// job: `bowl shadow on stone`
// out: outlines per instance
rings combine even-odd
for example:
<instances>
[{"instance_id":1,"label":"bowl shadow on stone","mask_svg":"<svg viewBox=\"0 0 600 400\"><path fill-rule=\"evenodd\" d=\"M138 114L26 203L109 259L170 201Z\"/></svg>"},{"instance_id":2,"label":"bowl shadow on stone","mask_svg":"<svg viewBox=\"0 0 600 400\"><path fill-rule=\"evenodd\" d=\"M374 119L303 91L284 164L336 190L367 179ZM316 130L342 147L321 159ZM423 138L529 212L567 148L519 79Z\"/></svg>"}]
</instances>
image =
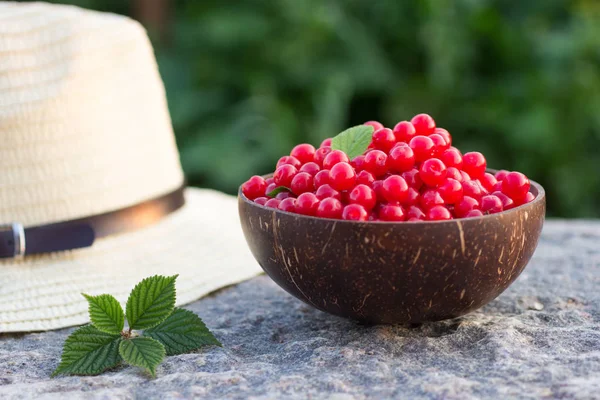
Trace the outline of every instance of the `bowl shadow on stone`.
<instances>
[{"instance_id":1,"label":"bowl shadow on stone","mask_svg":"<svg viewBox=\"0 0 600 400\"><path fill-rule=\"evenodd\" d=\"M435 222L360 222L322 219L290 213L257 205L239 193L239 210L242 227L252 253L263 269L277 284L289 293L308 304L325 312L371 324L411 324L455 318L484 306L504 291L519 275L526 266L537 246L545 215L545 192L539 184L532 182L531 192L537 197L531 202L508 211L481 217Z\"/></svg>"}]
</instances>

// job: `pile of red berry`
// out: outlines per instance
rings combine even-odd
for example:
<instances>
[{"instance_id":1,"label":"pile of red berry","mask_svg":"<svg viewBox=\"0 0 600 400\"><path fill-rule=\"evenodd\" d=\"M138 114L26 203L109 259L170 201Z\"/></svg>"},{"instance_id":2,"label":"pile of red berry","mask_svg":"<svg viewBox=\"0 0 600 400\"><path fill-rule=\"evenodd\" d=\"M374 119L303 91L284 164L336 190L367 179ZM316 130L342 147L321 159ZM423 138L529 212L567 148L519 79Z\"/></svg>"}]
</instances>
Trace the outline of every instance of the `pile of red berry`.
<instances>
[{"instance_id":1,"label":"pile of red berry","mask_svg":"<svg viewBox=\"0 0 600 400\"><path fill-rule=\"evenodd\" d=\"M331 139L325 139L318 149L309 144L296 145L289 155L281 157L272 178L252 177L242 185L242 193L255 203L280 210L325 218L367 221L397 221L446 220L457 218L476 217L508 210L533 200L528 178L520 172L499 171L494 175L486 172L486 160L480 152L470 152L463 155L457 148L451 146L453 140L447 129L437 128L434 119L426 114L418 114L410 121L399 122L393 129L385 128L380 122L370 121L364 124L374 128L371 141L366 152L350 160L345 152L331 149Z\"/></svg>"}]
</instances>

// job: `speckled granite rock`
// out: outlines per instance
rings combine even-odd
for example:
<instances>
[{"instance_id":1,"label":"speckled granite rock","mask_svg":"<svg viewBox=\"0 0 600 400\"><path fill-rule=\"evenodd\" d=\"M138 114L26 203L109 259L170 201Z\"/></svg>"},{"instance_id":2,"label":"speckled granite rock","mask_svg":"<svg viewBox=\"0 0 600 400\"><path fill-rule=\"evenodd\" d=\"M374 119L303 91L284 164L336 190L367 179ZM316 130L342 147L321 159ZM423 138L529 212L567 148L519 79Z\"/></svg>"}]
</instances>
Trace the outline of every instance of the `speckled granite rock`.
<instances>
[{"instance_id":1,"label":"speckled granite rock","mask_svg":"<svg viewBox=\"0 0 600 400\"><path fill-rule=\"evenodd\" d=\"M19 335L0 335L0 399L57 398L239 398L268 399L324 398L335 399L390 398L436 399L509 398L600 398L600 222L553 222L546 224L540 245L531 263L510 289L482 310L462 318L410 328L395 326L364 326L316 311L283 292L265 276L219 292L188 307L202 316L226 347L208 348L193 354L170 357L157 371L158 379L150 380L134 368L124 368L96 377L66 377L50 380L49 375L58 362L62 343L71 330Z\"/></svg>"}]
</instances>

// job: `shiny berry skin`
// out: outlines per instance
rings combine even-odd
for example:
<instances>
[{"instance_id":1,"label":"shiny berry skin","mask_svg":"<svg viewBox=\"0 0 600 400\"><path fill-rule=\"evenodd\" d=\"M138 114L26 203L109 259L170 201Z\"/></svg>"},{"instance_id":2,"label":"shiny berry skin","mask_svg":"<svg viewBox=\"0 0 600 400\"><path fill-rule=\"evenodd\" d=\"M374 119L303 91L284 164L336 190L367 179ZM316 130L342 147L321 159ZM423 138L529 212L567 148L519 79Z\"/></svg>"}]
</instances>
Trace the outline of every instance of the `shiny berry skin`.
<instances>
[{"instance_id":1,"label":"shiny berry skin","mask_svg":"<svg viewBox=\"0 0 600 400\"><path fill-rule=\"evenodd\" d=\"M265 179L266 184L268 185L272 183L274 183L274 179L272 177L268 177L270 178Z\"/></svg>"},{"instance_id":2,"label":"shiny berry skin","mask_svg":"<svg viewBox=\"0 0 600 400\"><path fill-rule=\"evenodd\" d=\"M463 179L461 172L457 168L453 167L447 167L447 178L455 179L456 180L462 183Z\"/></svg>"},{"instance_id":3,"label":"shiny berry skin","mask_svg":"<svg viewBox=\"0 0 600 400\"><path fill-rule=\"evenodd\" d=\"M259 197L253 200L257 204L261 205L265 205L265 203L270 199L266 197Z\"/></svg>"},{"instance_id":4,"label":"shiny berry skin","mask_svg":"<svg viewBox=\"0 0 600 400\"><path fill-rule=\"evenodd\" d=\"M420 174L418 170L416 169L412 169L410 170L402 173L401 175L405 180L409 186L417 190L418 190L422 187L423 183L422 179L420 178Z\"/></svg>"},{"instance_id":5,"label":"shiny berry skin","mask_svg":"<svg viewBox=\"0 0 600 400\"><path fill-rule=\"evenodd\" d=\"M330 169L329 176L329 184L335 189L339 191L348 190L354 187L356 180L356 174L354 170L351 165L346 162L341 162L336 164Z\"/></svg>"},{"instance_id":6,"label":"shiny berry skin","mask_svg":"<svg viewBox=\"0 0 600 400\"><path fill-rule=\"evenodd\" d=\"M407 200L408 195L408 191L409 187L406 181L401 176L397 175L392 175L384 180L382 187L381 192L384 198L389 202L399 202L401 203Z\"/></svg>"},{"instance_id":7,"label":"shiny berry skin","mask_svg":"<svg viewBox=\"0 0 600 400\"><path fill-rule=\"evenodd\" d=\"M466 214L464 218L480 217L484 215L482 211L477 209L472 209Z\"/></svg>"},{"instance_id":8,"label":"shiny berry skin","mask_svg":"<svg viewBox=\"0 0 600 400\"><path fill-rule=\"evenodd\" d=\"M371 185L372 189L375 191L377 198L378 201L381 202L387 201L386 200L383 194L383 181L381 180L375 180Z\"/></svg>"},{"instance_id":9,"label":"shiny berry skin","mask_svg":"<svg viewBox=\"0 0 600 400\"><path fill-rule=\"evenodd\" d=\"M316 175L320 170L320 166L317 163L313 162L306 162L299 170L299 172L304 172L308 173L312 176Z\"/></svg>"},{"instance_id":10,"label":"shiny berry skin","mask_svg":"<svg viewBox=\"0 0 600 400\"><path fill-rule=\"evenodd\" d=\"M405 143L401 143L396 145L391 149L387 158L387 166L389 171L399 173L411 170L415 164L415 158L413 150Z\"/></svg>"},{"instance_id":11,"label":"shiny berry skin","mask_svg":"<svg viewBox=\"0 0 600 400\"><path fill-rule=\"evenodd\" d=\"M290 198L283 199L279 204L277 208L283 211L292 212L292 213L296 211L296 199L294 198L288 197Z\"/></svg>"},{"instance_id":12,"label":"shiny berry skin","mask_svg":"<svg viewBox=\"0 0 600 400\"><path fill-rule=\"evenodd\" d=\"M330 197L328 198L322 199L318 206L316 212L317 217L333 219L341 219L344 207L340 201L335 198Z\"/></svg>"},{"instance_id":13,"label":"shiny berry skin","mask_svg":"<svg viewBox=\"0 0 600 400\"><path fill-rule=\"evenodd\" d=\"M320 145L321 148L327 147L331 147L332 138L327 138L323 140Z\"/></svg>"},{"instance_id":14,"label":"shiny berry skin","mask_svg":"<svg viewBox=\"0 0 600 400\"><path fill-rule=\"evenodd\" d=\"M278 206L281 201L281 200L274 198L272 198L267 201L264 206L266 207L273 208L278 208Z\"/></svg>"},{"instance_id":15,"label":"shiny berry skin","mask_svg":"<svg viewBox=\"0 0 600 400\"><path fill-rule=\"evenodd\" d=\"M283 200L287 198L293 197L292 193L291 193L287 191L283 191L279 193L275 196L276 199Z\"/></svg>"},{"instance_id":16,"label":"shiny berry skin","mask_svg":"<svg viewBox=\"0 0 600 400\"><path fill-rule=\"evenodd\" d=\"M469 181L464 181L461 183L463 188L463 192L464 196L468 196L473 198L479 201L481 197L487 194L484 188L476 181L471 180Z\"/></svg>"},{"instance_id":17,"label":"shiny berry skin","mask_svg":"<svg viewBox=\"0 0 600 400\"><path fill-rule=\"evenodd\" d=\"M490 214L497 213L503 211L503 207L501 199L494 195L487 195L483 196L480 202L480 210L485 214Z\"/></svg>"},{"instance_id":18,"label":"shiny berry skin","mask_svg":"<svg viewBox=\"0 0 600 400\"><path fill-rule=\"evenodd\" d=\"M434 133L436 126L435 122L432 117L427 114L418 114L411 119L411 123L412 123L416 130L417 135L429 135Z\"/></svg>"},{"instance_id":19,"label":"shiny berry skin","mask_svg":"<svg viewBox=\"0 0 600 400\"><path fill-rule=\"evenodd\" d=\"M527 194L530 188L530 183L528 178L523 174L519 172L509 172L506 176L502 181L502 192L511 198L516 202L520 204L524 201Z\"/></svg>"},{"instance_id":20,"label":"shiny berry skin","mask_svg":"<svg viewBox=\"0 0 600 400\"><path fill-rule=\"evenodd\" d=\"M320 168L321 166L322 168L325 157L332 151L330 147L322 147L318 149L317 149L315 153L314 160L315 163L319 165Z\"/></svg>"},{"instance_id":21,"label":"shiny berry skin","mask_svg":"<svg viewBox=\"0 0 600 400\"><path fill-rule=\"evenodd\" d=\"M365 156L363 155L359 155L352 160L350 161L350 165L354 168L356 172L359 172L363 170L364 168L364 162Z\"/></svg>"},{"instance_id":22,"label":"shiny berry skin","mask_svg":"<svg viewBox=\"0 0 600 400\"><path fill-rule=\"evenodd\" d=\"M441 135L437 134L434 133L434 134L427 136L433 141L434 145L433 154L434 157L438 157L449 148L449 144L446 141Z\"/></svg>"},{"instance_id":23,"label":"shiny berry skin","mask_svg":"<svg viewBox=\"0 0 600 400\"><path fill-rule=\"evenodd\" d=\"M380 207L378 212L379 218L383 221L405 221L406 217L404 209L400 205L396 204L385 204Z\"/></svg>"},{"instance_id":24,"label":"shiny berry skin","mask_svg":"<svg viewBox=\"0 0 600 400\"><path fill-rule=\"evenodd\" d=\"M314 216L316 213L319 203L319 199L312 193L304 193L297 197L295 204L297 213L305 215Z\"/></svg>"},{"instance_id":25,"label":"shiny berry skin","mask_svg":"<svg viewBox=\"0 0 600 400\"><path fill-rule=\"evenodd\" d=\"M315 147L309 144L305 143L301 144L295 146L291 151L290 156L294 157L304 164L305 163L313 161L315 153Z\"/></svg>"},{"instance_id":26,"label":"shiny berry skin","mask_svg":"<svg viewBox=\"0 0 600 400\"><path fill-rule=\"evenodd\" d=\"M419 221L424 220L426 219L426 215L422 209L416 206L410 206L406 212L406 216L409 221Z\"/></svg>"},{"instance_id":27,"label":"shiny berry skin","mask_svg":"<svg viewBox=\"0 0 600 400\"><path fill-rule=\"evenodd\" d=\"M509 210L515 207L516 205L514 201L509 197L500 191L495 191L491 194L497 197L501 200L503 208L504 211Z\"/></svg>"},{"instance_id":28,"label":"shiny berry skin","mask_svg":"<svg viewBox=\"0 0 600 400\"><path fill-rule=\"evenodd\" d=\"M486 168L486 162L485 158L481 153L477 152L470 152L463 155L463 171L467 172L472 179L476 179L480 178L484 175Z\"/></svg>"},{"instance_id":29,"label":"shiny berry skin","mask_svg":"<svg viewBox=\"0 0 600 400\"><path fill-rule=\"evenodd\" d=\"M471 210L478 209L480 208L479 202L473 198L468 196L464 196L462 200L454 206L454 211L457 217L462 218L466 216Z\"/></svg>"},{"instance_id":30,"label":"shiny berry skin","mask_svg":"<svg viewBox=\"0 0 600 400\"><path fill-rule=\"evenodd\" d=\"M435 146L433 141L429 137L420 135L414 137L410 140L409 145L414 153L416 162L421 162L432 157L434 148Z\"/></svg>"},{"instance_id":31,"label":"shiny berry skin","mask_svg":"<svg viewBox=\"0 0 600 400\"><path fill-rule=\"evenodd\" d=\"M509 172L510 171L504 170L500 170L496 172L495 177L498 180L496 181L500 181L504 180L504 179Z\"/></svg>"},{"instance_id":32,"label":"shiny berry skin","mask_svg":"<svg viewBox=\"0 0 600 400\"><path fill-rule=\"evenodd\" d=\"M419 191L409 186L407 193L406 199L402 202L402 205L406 206L415 205L419 205L420 195Z\"/></svg>"},{"instance_id":33,"label":"shiny berry skin","mask_svg":"<svg viewBox=\"0 0 600 400\"><path fill-rule=\"evenodd\" d=\"M463 195L463 188L460 182L456 180L451 178L447 178L438 188L440 195L446 204L454 204L458 202L462 199Z\"/></svg>"},{"instance_id":34,"label":"shiny berry skin","mask_svg":"<svg viewBox=\"0 0 600 400\"><path fill-rule=\"evenodd\" d=\"M404 142L408 143L416 134L416 130L414 126L411 122L407 121L402 121L395 125L393 132L397 142Z\"/></svg>"},{"instance_id":35,"label":"shiny berry skin","mask_svg":"<svg viewBox=\"0 0 600 400\"><path fill-rule=\"evenodd\" d=\"M435 187L445 181L447 172L446 171L446 167L442 161L436 158L432 158L423 162L420 167L419 172L420 177L425 184L431 187Z\"/></svg>"},{"instance_id":36,"label":"shiny berry skin","mask_svg":"<svg viewBox=\"0 0 600 400\"><path fill-rule=\"evenodd\" d=\"M314 185L313 176L306 172L298 172L293 178L291 182L290 188L294 194L299 195L303 193L310 192L314 191Z\"/></svg>"},{"instance_id":37,"label":"shiny berry skin","mask_svg":"<svg viewBox=\"0 0 600 400\"><path fill-rule=\"evenodd\" d=\"M294 157L290 156L284 156L279 159L277 163L276 168L278 168L282 165L288 164L293 166L296 168L300 168L301 164L302 164L299 160Z\"/></svg>"},{"instance_id":38,"label":"shiny berry skin","mask_svg":"<svg viewBox=\"0 0 600 400\"><path fill-rule=\"evenodd\" d=\"M449 210L445 206L439 205L433 207L428 210L426 215L426 219L430 221L437 221L448 220L452 219L452 215Z\"/></svg>"},{"instance_id":39,"label":"shiny berry skin","mask_svg":"<svg viewBox=\"0 0 600 400\"><path fill-rule=\"evenodd\" d=\"M342 214L342 218L345 220L362 221L366 221L368 218L368 213L362 205L356 204L351 204L344 207Z\"/></svg>"},{"instance_id":40,"label":"shiny berry skin","mask_svg":"<svg viewBox=\"0 0 600 400\"><path fill-rule=\"evenodd\" d=\"M382 176L387 173L387 155L383 151L377 150L371 150L365 155L364 164L364 169L372 174L377 178Z\"/></svg>"},{"instance_id":41,"label":"shiny berry skin","mask_svg":"<svg viewBox=\"0 0 600 400\"><path fill-rule=\"evenodd\" d=\"M524 203L528 203L534 200L535 198L535 197L532 192L528 192L524 200Z\"/></svg>"},{"instance_id":42,"label":"shiny berry skin","mask_svg":"<svg viewBox=\"0 0 600 400\"><path fill-rule=\"evenodd\" d=\"M452 149L447 149L439 157L444 163L448 167L454 167L460 170L463 166L463 158L459 151Z\"/></svg>"},{"instance_id":43,"label":"shiny berry skin","mask_svg":"<svg viewBox=\"0 0 600 400\"><path fill-rule=\"evenodd\" d=\"M266 189L265 192L265 196L267 195L277 188L279 186L274 182L270 184L269 184Z\"/></svg>"},{"instance_id":44,"label":"shiny berry skin","mask_svg":"<svg viewBox=\"0 0 600 400\"><path fill-rule=\"evenodd\" d=\"M494 190L498 180L491 174L486 172L479 180L482 186L489 192L495 191Z\"/></svg>"},{"instance_id":45,"label":"shiny berry skin","mask_svg":"<svg viewBox=\"0 0 600 400\"><path fill-rule=\"evenodd\" d=\"M329 185L327 184L324 185L320 186L315 193L315 194L319 200L322 200L326 198L334 198L338 200L341 200L341 193L334 189Z\"/></svg>"},{"instance_id":46,"label":"shiny berry skin","mask_svg":"<svg viewBox=\"0 0 600 400\"><path fill-rule=\"evenodd\" d=\"M363 170L363 171L358 172L356 181L357 185L359 184L363 184L369 186L371 186L375 179L371 173L367 171Z\"/></svg>"},{"instance_id":47,"label":"shiny berry skin","mask_svg":"<svg viewBox=\"0 0 600 400\"><path fill-rule=\"evenodd\" d=\"M376 194L372 188L368 186L363 184L356 185L349 193L348 196L349 203L362 205L366 210L372 210L375 206L377 201Z\"/></svg>"},{"instance_id":48,"label":"shiny berry skin","mask_svg":"<svg viewBox=\"0 0 600 400\"><path fill-rule=\"evenodd\" d=\"M452 138L450 134L446 129L437 127L434 131L434 134L438 134L442 136L445 140L448 146L451 146L452 142Z\"/></svg>"},{"instance_id":49,"label":"shiny berry skin","mask_svg":"<svg viewBox=\"0 0 600 400\"><path fill-rule=\"evenodd\" d=\"M333 150L326 156L323 162L323 168L326 169L330 169L335 165L341 162L348 163L349 163L349 161L348 157L345 153L340 150Z\"/></svg>"},{"instance_id":50,"label":"shiny berry skin","mask_svg":"<svg viewBox=\"0 0 600 400\"><path fill-rule=\"evenodd\" d=\"M265 195L265 191L267 187L267 184L264 178L260 177L261 176L253 175L249 180L242 184L242 192L248 199L253 200L257 198Z\"/></svg>"},{"instance_id":51,"label":"shiny berry skin","mask_svg":"<svg viewBox=\"0 0 600 400\"><path fill-rule=\"evenodd\" d=\"M426 189L421 196L419 205L423 210L427 210L435 206L444 204L444 201L440 194L438 190L434 189Z\"/></svg>"},{"instance_id":52,"label":"shiny berry skin","mask_svg":"<svg viewBox=\"0 0 600 400\"><path fill-rule=\"evenodd\" d=\"M315 188L318 188L324 185L329 183L329 170L324 169L324 170L319 171L314 177L314 184Z\"/></svg>"},{"instance_id":53,"label":"shiny berry skin","mask_svg":"<svg viewBox=\"0 0 600 400\"><path fill-rule=\"evenodd\" d=\"M284 164L277 168L273 176L275 183L279 186L291 187L292 178L298 173L297 169L293 166L289 164Z\"/></svg>"},{"instance_id":54,"label":"shiny berry skin","mask_svg":"<svg viewBox=\"0 0 600 400\"><path fill-rule=\"evenodd\" d=\"M363 125L368 126L370 126L374 128L374 131L376 131L384 128L384 125L377 121L368 121L363 124Z\"/></svg>"},{"instance_id":55,"label":"shiny berry skin","mask_svg":"<svg viewBox=\"0 0 600 400\"><path fill-rule=\"evenodd\" d=\"M462 177L462 181L460 182L465 181L465 182L471 180L471 178L468 173L467 173L464 171L460 171Z\"/></svg>"},{"instance_id":56,"label":"shiny berry skin","mask_svg":"<svg viewBox=\"0 0 600 400\"><path fill-rule=\"evenodd\" d=\"M377 130L373 133L372 138L372 142L375 148L383 151L388 152L396 143L396 138L394 134L391 129L387 128L384 128Z\"/></svg>"}]
</instances>

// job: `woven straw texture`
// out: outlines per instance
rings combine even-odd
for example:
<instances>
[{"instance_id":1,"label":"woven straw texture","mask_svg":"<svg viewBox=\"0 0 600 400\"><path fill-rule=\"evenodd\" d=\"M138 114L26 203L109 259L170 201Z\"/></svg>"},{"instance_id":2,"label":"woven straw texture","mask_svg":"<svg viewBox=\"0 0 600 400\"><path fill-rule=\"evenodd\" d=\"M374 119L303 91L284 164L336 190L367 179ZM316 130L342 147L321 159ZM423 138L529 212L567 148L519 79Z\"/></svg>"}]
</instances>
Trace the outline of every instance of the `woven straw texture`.
<instances>
[{"instance_id":1,"label":"woven straw texture","mask_svg":"<svg viewBox=\"0 0 600 400\"><path fill-rule=\"evenodd\" d=\"M26 226L63 221L119 209L165 194L182 185L183 177L167 107L164 89L146 32L138 23L125 17L83 10L77 7L36 3L0 2L0 223L19 222ZM154 274L178 274L178 304L184 304L219 288L256 275L260 270L247 249L239 225L235 198L207 190L186 189L186 206L149 228L99 240L91 248L14 260L0 260L0 332L55 329L87 322L87 305L80 293L112 293L123 302L137 281Z\"/></svg>"}]
</instances>

